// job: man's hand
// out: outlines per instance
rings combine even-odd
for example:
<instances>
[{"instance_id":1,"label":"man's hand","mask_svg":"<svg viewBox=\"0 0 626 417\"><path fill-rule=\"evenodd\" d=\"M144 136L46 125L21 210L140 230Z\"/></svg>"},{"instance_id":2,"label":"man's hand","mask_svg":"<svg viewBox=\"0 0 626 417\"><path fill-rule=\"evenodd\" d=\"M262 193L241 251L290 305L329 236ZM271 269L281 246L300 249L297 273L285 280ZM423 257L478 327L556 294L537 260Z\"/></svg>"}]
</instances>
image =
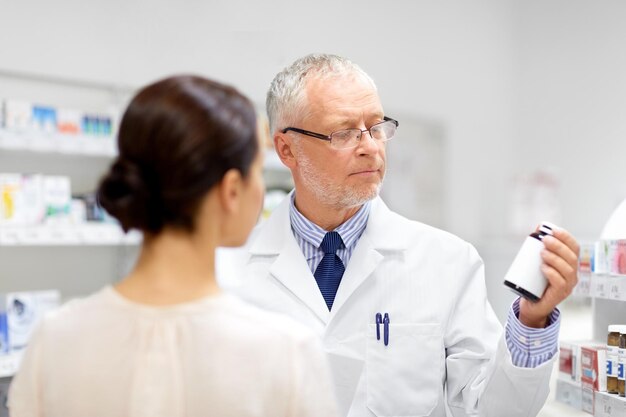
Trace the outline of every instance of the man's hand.
<instances>
[{"instance_id":1,"label":"man's hand","mask_svg":"<svg viewBox=\"0 0 626 417\"><path fill-rule=\"evenodd\" d=\"M578 266L579 246L574 237L564 229L555 228L552 236L545 236L543 240L545 247L541 254L543 262L541 269L549 283L541 299L536 303L523 298L520 301L520 312L519 319L522 324L534 328L544 328L550 315L557 305L568 297L578 282L577 272Z\"/></svg>"}]
</instances>

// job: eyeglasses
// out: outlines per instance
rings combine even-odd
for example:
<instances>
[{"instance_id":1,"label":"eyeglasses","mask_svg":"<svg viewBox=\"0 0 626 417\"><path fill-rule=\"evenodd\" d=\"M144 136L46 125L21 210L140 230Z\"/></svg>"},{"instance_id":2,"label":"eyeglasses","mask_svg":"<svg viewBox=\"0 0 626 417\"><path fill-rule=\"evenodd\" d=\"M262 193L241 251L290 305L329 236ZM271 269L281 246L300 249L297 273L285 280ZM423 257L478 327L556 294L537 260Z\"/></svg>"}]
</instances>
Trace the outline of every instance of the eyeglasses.
<instances>
[{"instance_id":1,"label":"eyeglasses","mask_svg":"<svg viewBox=\"0 0 626 417\"><path fill-rule=\"evenodd\" d=\"M319 139L329 141L332 147L338 149L344 149L357 147L362 137L363 133L368 132L372 138L378 142L385 142L391 140L394 136L399 125L398 121L385 116L384 121L374 124L368 129L362 130L357 128L345 129L333 132L329 135L325 135L293 127L288 127L282 130L283 134L292 131Z\"/></svg>"}]
</instances>

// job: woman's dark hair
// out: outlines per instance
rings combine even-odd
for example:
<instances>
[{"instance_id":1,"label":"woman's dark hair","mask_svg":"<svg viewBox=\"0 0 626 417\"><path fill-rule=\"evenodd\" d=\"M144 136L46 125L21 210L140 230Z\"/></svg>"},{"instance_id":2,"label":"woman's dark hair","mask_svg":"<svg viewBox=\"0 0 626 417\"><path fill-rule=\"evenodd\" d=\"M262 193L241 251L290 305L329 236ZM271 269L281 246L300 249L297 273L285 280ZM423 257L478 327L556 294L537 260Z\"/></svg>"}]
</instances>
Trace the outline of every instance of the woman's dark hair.
<instances>
[{"instance_id":1,"label":"woman's dark hair","mask_svg":"<svg viewBox=\"0 0 626 417\"><path fill-rule=\"evenodd\" d=\"M144 88L133 98L122 118L118 136L119 155L101 181L97 194L100 205L110 214L119 220L125 231L133 228L157 234L166 226L174 226L190 231L194 229L194 219L201 200L211 188L220 182L226 172L231 169L239 170L245 178L258 150L256 113L251 102L234 88L196 76L175 76L159 81Z\"/></svg>"}]
</instances>

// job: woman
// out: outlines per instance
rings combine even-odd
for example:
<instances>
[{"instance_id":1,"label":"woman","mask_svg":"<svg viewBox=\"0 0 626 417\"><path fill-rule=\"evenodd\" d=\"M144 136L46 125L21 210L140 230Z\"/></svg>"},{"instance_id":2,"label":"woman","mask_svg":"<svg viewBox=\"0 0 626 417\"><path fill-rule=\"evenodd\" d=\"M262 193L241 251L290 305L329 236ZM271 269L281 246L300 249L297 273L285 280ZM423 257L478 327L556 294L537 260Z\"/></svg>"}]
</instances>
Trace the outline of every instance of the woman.
<instances>
[{"instance_id":1,"label":"woman","mask_svg":"<svg viewBox=\"0 0 626 417\"><path fill-rule=\"evenodd\" d=\"M32 338L19 371L12 384L9 401L11 416L107 417L118 416L334 416L335 410L323 354L315 337L287 319L257 309L221 292L216 284L214 263L216 246L242 246L257 221L263 198L261 135L251 102L232 88L199 77L181 76L162 80L143 89L133 99L123 117L119 132L119 156L100 184L98 194L101 205L120 222L124 230L139 229L145 235L140 256L132 272L118 284L110 286L85 299L73 301L45 318Z\"/></svg>"}]
</instances>

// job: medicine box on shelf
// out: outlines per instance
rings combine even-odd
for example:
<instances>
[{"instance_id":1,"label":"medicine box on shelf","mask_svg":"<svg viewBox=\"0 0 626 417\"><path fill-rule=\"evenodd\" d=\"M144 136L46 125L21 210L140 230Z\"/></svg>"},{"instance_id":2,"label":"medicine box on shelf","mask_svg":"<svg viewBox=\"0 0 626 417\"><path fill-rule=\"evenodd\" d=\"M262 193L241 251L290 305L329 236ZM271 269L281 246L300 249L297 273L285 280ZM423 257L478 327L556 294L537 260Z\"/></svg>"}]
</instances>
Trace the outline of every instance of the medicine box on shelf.
<instances>
[{"instance_id":1,"label":"medicine box on shelf","mask_svg":"<svg viewBox=\"0 0 626 417\"><path fill-rule=\"evenodd\" d=\"M582 391L581 384L573 381L564 379L559 377L556 382L556 394L555 396L556 400L560 402L570 406L578 410L582 410L581 400L582 402Z\"/></svg>"},{"instance_id":2,"label":"medicine box on shelf","mask_svg":"<svg viewBox=\"0 0 626 417\"><path fill-rule=\"evenodd\" d=\"M626 417L626 398L614 394L610 394L602 392L595 392L594 410L593 414L597 417Z\"/></svg>"},{"instance_id":3,"label":"medicine box on shelf","mask_svg":"<svg viewBox=\"0 0 626 417\"><path fill-rule=\"evenodd\" d=\"M605 343L586 340L581 341L561 341L559 348L559 370L556 388L556 400L572 407L592 414L594 409L594 399L596 391L606 391L606 347Z\"/></svg>"},{"instance_id":4,"label":"medicine box on shelf","mask_svg":"<svg viewBox=\"0 0 626 417\"><path fill-rule=\"evenodd\" d=\"M623 301L626 301L626 240L604 240L593 243L585 243L581 245L579 261L579 282L574 291L575 295L588 296L595 298Z\"/></svg>"},{"instance_id":5,"label":"medicine box on shelf","mask_svg":"<svg viewBox=\"0 0 626 417\"><path fill-rule=\"evenodd\" d=\"M0 320L3 324L2 328L3 333L0 337L3 341L1 354L10 354L18 352L25 348L36 325L42 316L47 312L57 308L59 306L61 297L59 291L55 290L44 290L46 291L14 292L0 294Z\"/></svg>"}]
</instances>

